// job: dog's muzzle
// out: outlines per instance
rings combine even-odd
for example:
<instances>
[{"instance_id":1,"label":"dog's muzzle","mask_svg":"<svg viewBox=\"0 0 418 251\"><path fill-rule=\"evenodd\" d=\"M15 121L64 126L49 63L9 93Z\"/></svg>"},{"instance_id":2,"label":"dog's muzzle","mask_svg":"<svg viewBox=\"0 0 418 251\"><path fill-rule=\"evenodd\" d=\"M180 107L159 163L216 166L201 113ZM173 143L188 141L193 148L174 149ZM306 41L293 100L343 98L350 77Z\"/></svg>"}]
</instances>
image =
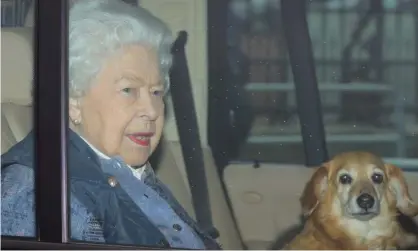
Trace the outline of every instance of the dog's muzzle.
<instances>
[{"instance_id":1,"label":"dog's muzzle","mask_svg":"<svg viewBox=\"0 0 418 251\"><path fill-rule=\"evenodd\" d=\"M372 195L369 193L361 193L361 194L356 197L358 198L353 198L350 204L350 210L349 210L352 217L358 220L363 221L367 221L378 215L380 211L380 207L378 202L376 198Z\"/></svg>"}]
</instances>

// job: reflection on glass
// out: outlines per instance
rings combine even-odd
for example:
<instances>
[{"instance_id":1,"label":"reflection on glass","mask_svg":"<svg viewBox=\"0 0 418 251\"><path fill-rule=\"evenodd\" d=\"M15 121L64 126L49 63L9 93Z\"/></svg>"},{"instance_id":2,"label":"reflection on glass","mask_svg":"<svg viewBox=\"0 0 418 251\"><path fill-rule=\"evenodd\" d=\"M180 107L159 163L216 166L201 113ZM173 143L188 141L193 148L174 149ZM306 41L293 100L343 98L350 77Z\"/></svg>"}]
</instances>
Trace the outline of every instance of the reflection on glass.
<instances>
[{"instance_id":1,"label":"reflection on glass","mask_svg":"<svg viewBox=\"0 0 418 251\"><path fill-rule=\"evenodd\" d=\"M331 155L344 151L359 149L368 150L379 154L402 167L418 167L417 140L418 129L416 108L418 91L416 69L417 54L416 15L414 11L418 9L417 1L373 1L316 0L309 2L307 15L323 109L324 123L326 128L328 148ZM227 30L228 38L228 54L233 85L245 86L245 93L250 95L249 102L254 114L246 113L247 118L254 117L251 121L251 130L245 141L241 142L240 153L231 159L299 163L303 163L302 142L294 97L294 88L281 25L279 0L253 1L232 0L229 5ZM242 118L234 117L237 130L247 127Z\"/></svg>"},{"instance_id":2,"label":"reflection on glass","mask_svg":"<svg viewBox=\"0 0 418 251\"><path fill-rule=\"evenodd\" d=\"M33 26L33 6L29 0L18 0L14 1L2 1L2 25L1 32L2 42L2 88L1 104L2 122L1 149L2 153L1 160L2 165L1 174L1 232L2 236L35 237L34 190L33 157L33 139L29 133L33 125L32 116L32 97L31 93L33 80L33 28L28 28ZM22 27L24 23L27 27Z\"/></svg>"},{"instance_id":3,"label":"reflection on glass","mask_svg":"<svg viewBox=\"0 0 418 251\"><path fill-rule=\"evenodd\" d=\"M34 11L30 10L33 0L1 0L1 24L2 28L5 27L15 27L28 26L32 26L33 22L33 12Z\"/></svg>"},{"instance_id":4,"label":"reflection on glass","mask_svg":"<svg viewBox=\"0 0 418 251\"><path fill-rule=\"evenodd\" d=\"M298 124L298 119L295 112L294 97L291 92L292 82L284 35L282 29L280 7L280 1L247 1L235 0L230 2L228 10L227 38L228 48L228 58L230 70L228 79L227 86L230 103L229 107L234 125L231 129L232 140L228 142L235 151L240 151L236 154L230 154L230 158L242 160L252 160L290 162L303 162L303 154L301 142L282 142L291 140L299 133Z\"/></svg>"},{"instance_id":5,"label":"reflection on glass","mask_svg":"<svg viewBox=\"0 0 418 251\"><path fill-rule=\"evenodd\" d=\"M386 158L391 162L405 168L418 168L417 153L416 135L418 130L416 106L418 90L416 70L417 50L415 12L411 11L418 8L416 1L353 1L347 6L348 2L335 0L324 3L323 10L318 12L312 7L308 15L308 21L315 54L317 74L322 101L324 117L327 135L328 148L331 154L354 149L362 149L372 151Z\"/></svg>"},{"instance_id":6,"label":"reflection on glass","mask_svg":"<svg viewBox=\"0 0 418 251\"><path fill-rule=\"evenodd\" d=\"M69 158L70 222L71 240L78 241L164 247L189 248L197 249L218 248L217 243L203 232L158 179L147 161L160 141L164 124L164 98L169 86L169 71L172 63L171 48L173 38L166 24L144 9L118 0L75 1L70 11L69 20L69 80L70 88L69 107L70 129L68 146Z\"/></svg>"}]
</instances>

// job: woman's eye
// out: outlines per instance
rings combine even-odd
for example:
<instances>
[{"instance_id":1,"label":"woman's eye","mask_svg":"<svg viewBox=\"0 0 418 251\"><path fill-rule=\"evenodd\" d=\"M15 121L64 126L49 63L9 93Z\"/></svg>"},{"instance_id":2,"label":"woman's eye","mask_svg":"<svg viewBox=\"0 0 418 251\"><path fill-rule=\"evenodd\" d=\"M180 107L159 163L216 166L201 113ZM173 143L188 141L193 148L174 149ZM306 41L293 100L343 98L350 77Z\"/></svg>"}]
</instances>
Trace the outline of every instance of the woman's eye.
<instances>
[{"instance_id":1,"label":"woman's eye","mask_svg":"<svg viewBox=\"0 0 418 251\"><path fill-rule=\"evenodd\" d=\"M133 92L133 88L125 88L121 90L123 91L121 92L128 94L132 94Z\"/></svg>"},{"instance_id":2,"label":"woman's eye","mask_svg":"<svg viewBox=\"0 0 418 251\"><path fill-rule=\"evenodd\" d=\"M156 90L152 91L152 94L156 96L162 96L164 93L164 91L160 90Z\"/></svg>"}]
</instances>

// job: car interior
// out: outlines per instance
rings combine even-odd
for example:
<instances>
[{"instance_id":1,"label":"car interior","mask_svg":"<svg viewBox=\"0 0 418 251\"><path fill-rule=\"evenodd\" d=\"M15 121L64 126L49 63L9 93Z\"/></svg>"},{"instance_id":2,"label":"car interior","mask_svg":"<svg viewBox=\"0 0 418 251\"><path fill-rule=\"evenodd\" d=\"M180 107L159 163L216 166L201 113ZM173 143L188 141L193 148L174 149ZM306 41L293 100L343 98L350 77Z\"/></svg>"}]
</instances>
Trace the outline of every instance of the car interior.
<instances>
[{"instance_id":1,"label":"car interior","mask_svg":"<svg viewBox=\"0 0 418 251\"><path fill-rule=\"evenodd\" d=\"M312 174L312 169L300 164L261 163L256 168L253 162L233 162L226 166L220 176L208 142L208 108L208 77L210 73L208 69L207 34L208 27L207 18L207 0L140 0L140 4L169 24L174 34L183 30L188 32L186 51L202 147L208 194L213 223L219 233L218 241L224 249L234 250L245 249L268 249L282 245L291 234L299 230L301 210L299 200L302 190ZM2 40L1 47L2 70L1 113L1 153L5 152L12 146L24 138L32 127L32 90L34 70L33 60L33 9L27 15L25 27L9 28L2 28L1 33ZM163 141L161 142L158 165L154 167L159 177L171 190L178 200L192 216L196 216L182 152L171 100L167 100L168 118L166 122ZM418 172L409 170L405 174L412 197L418 202Z\"/></svg>"}]
</instances>

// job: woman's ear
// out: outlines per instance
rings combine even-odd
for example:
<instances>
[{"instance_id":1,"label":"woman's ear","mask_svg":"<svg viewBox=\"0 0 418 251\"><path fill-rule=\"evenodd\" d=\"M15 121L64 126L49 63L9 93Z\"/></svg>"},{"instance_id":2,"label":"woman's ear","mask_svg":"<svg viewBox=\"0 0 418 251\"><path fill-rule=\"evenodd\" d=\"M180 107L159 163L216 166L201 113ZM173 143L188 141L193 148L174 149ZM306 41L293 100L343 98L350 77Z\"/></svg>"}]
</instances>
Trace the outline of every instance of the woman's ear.
<instances>
[{"instance_id":1,"label":"woman's ear","mask_svg":"<svg viewBox=\"0 0 418 251\"><path fill-rule=\"evenodd\" d=\"M71 121L69 121L75 125L82 123L81 122L81 112L79 99L74 98L70 98L69 101L69 116Z\"/></svg>"},{"instance_id":2,"label":"woman's ear","mask_svg":"<svg viewBox=\"0 0 418 251\"><path fill-rule=\"evenodd\" d=\"M408 190L408 186L404 177L401 169L391 164L385 164L385 167L388 178L390 193L391 191L396 200L396 205L399 211L406 215L411 217L415 217L418 213L418 205L413 202Z\"/></svg>"},{"instance_id":3,"label":"woman's ear","mask_svg":"<svg viewBox=\"0 0 418 251\"><path fill-rule=\"evenodd\" d=\"M310 216L315 210L318 206L321 199L328 186L328 171L330 162L324 164L316 170L309 181L305 186L304 190L300 199L300 201L302 208L302 212L305 217Z\"/></svg>"}]
</instances>

